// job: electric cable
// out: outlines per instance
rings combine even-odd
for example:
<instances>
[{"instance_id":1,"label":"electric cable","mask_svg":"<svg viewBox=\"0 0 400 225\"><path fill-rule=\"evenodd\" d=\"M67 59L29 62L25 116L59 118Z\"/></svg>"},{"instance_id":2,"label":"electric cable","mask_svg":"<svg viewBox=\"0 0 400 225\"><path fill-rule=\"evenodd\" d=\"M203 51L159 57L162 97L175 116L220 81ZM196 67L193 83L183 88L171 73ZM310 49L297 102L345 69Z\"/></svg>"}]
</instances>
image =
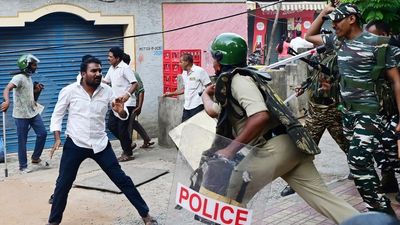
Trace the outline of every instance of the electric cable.
<instances>
[{"instance_id":1,"label":"electric cable","mask_svg":"<svg viewBox=\"0 0 400 225\"><path fill-rule=\"evenodd\" d=\"M244 12L233 14L226 16L208 20L188 25L168 30L164 31L153 32L141 34L115 37L90 41L75 43L52 46L36 48L25 49L9 51L4 51L0 52L0 55L15 53L26 52L32 52L42 50L56 49L76 46L93 44L97 43L106 42L123 39L141 37L154 35L168 33L193 27L213 22L230 18L249 13L250 12L255 11L259 8L257 8L252 10L247 10ZM260 8L260 9L269 7L286 1L288 0L279 0L279 1L271 3L265 6L261 7Z\"/></svg>"}]
</instances>

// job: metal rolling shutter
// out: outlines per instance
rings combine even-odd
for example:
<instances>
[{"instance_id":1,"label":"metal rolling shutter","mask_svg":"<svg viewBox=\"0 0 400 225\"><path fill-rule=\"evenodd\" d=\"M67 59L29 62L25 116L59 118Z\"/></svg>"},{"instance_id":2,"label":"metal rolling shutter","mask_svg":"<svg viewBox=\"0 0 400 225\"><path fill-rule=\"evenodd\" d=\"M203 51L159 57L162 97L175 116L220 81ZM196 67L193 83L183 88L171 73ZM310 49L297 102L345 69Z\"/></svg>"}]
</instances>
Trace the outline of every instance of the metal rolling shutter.
<instances>
[{"instance_id":1,"label":"metal rolling shutter","mask_svg":"<svg viewBox=\"0 0 400 225\"><path fill-rule=\"evenodd\" d=\"M0 28L0 52L24 49L37 48L82 42L119 36L123 36L123 27L115 25L94 25L94 21L86 21L78 16L66 13L53 13L42 17L31 23L26 23L25 27ZM39 67L36 74L32 77L33 81L37 81L44 84L45 88L42 92L38 102L46 107L42 115L48 135L46 143L46 148L51 147L54 142L53 134L49 132L50 119L60 90L67 85L75 81L78 73L82 55L90 54L99 58L103 64L103 73L106 73L109 67L107 59L108 51L110 47L117 46L123 48L123 40L83 45L57 49L42 50L30 52L40 59ZM24 53L11 53L7 54L0 54L0 85L1 93L12 77L9 72L17 70L16 62L18 57ZM12 117L12 102L6 116L7 148L8 152L17 152L17 137L15 123ZM32 129L28 136L28 142L27 146L28 150L33 150L36 138ZM63 127L63 133L65 130L66 120L64 118Z\"/></svg>"}]
</instances>

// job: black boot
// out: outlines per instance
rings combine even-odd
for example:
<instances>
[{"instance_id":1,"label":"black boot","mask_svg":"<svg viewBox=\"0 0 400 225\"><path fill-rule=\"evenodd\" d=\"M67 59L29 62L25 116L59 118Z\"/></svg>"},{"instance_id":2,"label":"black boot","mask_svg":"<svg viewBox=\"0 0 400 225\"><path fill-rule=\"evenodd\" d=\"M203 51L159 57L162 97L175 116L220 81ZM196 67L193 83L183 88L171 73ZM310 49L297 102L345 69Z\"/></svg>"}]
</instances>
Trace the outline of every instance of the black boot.
<instances>
[{"instance_id":1,"label":"black boot","mask_svg":"<svg viewBox=\"0 0 400 225\"><path fill-rule=\"evenodd\" d=\"M382 177L381 184L379 192L382 193L398 193L399 191L398 183L396 178L395 175L394 171L382 171Z\"/></svg>"},{"instance_id":2,"label":"black boot","mask_svg":"<svg viewBox=\"0 0 400 225\"><path fill-rule=\"evenodd\" d=\"M281 191L280 195L283 197L290 195L295 193L295 191L288 185Z\"/></svg>"},{"instance_id":3,"label":"black boot","mask_svg":"<svg viewBox=\"0 0 400 225\"><path fill-rule=\"evenodd\" d=\"M396 194L395 198L398 203L400 203L400 192Z\"/></svg>"},{"instance_id":4,"label":"black boot","mask_svg":"<svg viewBox=\"0 0 400 225\"><path fill-rule=\"evenodd\" d=\"M397 218L397 216L395 212L392 207L390 202L391 202L387 197L383 197L385 198L386 205L387 207L385 208L381 208L383 207L379 204L376 205L371 208L367 207L369 211L375 211L385 213L396 218Z\"/></svg>"},{"instance_id":5,"label":"black boot","mask_svg":"<svg viewBox=\"0 0 400 225\"><path fill-rule=\"evenodd\" d=\"M370 211L372 211L385 213L396 218L397 218L397 216L393 209L390 205L389 203L389 207L384 209L370 208L367 209Z\"/></svg>"}]
</instances>

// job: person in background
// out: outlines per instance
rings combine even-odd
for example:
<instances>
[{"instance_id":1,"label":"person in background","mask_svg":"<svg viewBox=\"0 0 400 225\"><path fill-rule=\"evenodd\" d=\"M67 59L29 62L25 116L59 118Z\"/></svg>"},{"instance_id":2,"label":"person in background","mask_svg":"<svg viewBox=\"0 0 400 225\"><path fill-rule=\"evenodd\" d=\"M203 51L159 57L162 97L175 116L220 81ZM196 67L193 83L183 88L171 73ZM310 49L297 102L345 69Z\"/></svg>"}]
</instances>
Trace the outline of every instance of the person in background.
<instances>
[{"instance_id":1,"label":"person in background","mask_svg":"<svg viewBox=\"0 0 400 225\"><path fill-rule=\"evenodd\" d=\"M142 108L144 100L144 95L145 91L143 83L138 73L134 71L135 77L137 81L138 86L135 91L134 93L136 98L136 106L132 113L134 114L130 117L130 118L128 130L131 132L133 129L137 131L142 138L144 142L141 148L148 148L155 144L155 142L152 142L151 139L144 128L142 126L137 119L137 118L141 113ZM127 65L129 65L131 60L130 56L128 54L124 53L123 60Z\"/></svg>"},{"instance_id":2,"label":"person in background","mask_svg":"<svg viewBox=\"0 0 400 225\"><path fill-rule=\"evenodd\" d=\"M166 92L162 97L167 97L171 96L184 94L184 108L182 118L182 123L199 112L201 112L204 108L200 94L204 89L206 87L212 83L206 71L202 68L198 66L193 64L193 56L185 52L180 58L180 64L183 70L182 76L184 88L171 92Z\"/></svg>"},{"instance_id":3,"label":"person in background","mask_svg":"<svg viewBox=\"0 0 400 225\"><path fill-rule=\"evenodd\" d=\"M288 54L288 50L290 46L290 38L283 34L276 48L276 50L278 53L278 59L279 61L287 58L291 56L292 55Z\"/></svg>"},{"instance_id":4,"label":"person in background","mask_svg":"<svg viewBox=\"0 0 400 225\"><path fill-rule=\"evenodd\" d=\"M40 114L41 110L34 96L38 96L43 88L43 84L32 82L32 76L36 71L38 67L39 59L31 54L24 54L18 59L17 64L19 68L19 71L15 73L12 79L4 90L3 95L4 102L1 105L1 111L6 112L10 103L9 92L13 90L13 116L17 128L18 144L18 150L19 170L23 173L28 173L32 171L28 168L27 157L27 147L26 147L29 128L30 127L36 132L36 141L34 150L31 159L31 163L38 165L41 161L40 157L46 142L47 132Z\"/></svg>"},{"instance_id":5,"label":"person in background","mask_svg":"<svg viewBox=\"0 0 400 225\"><path fill-rule=\"evenodd\" d=\"M137 87L137 81L133 72L131 68L127 64L122 61L124 54L123 50L118 47L114 47L109 50L108 57L108 61L111 66L110 67L106 75L103 79L103 82L111 85L114 95L122 98L129 111L129 115L132 116L135 108L136 100L133 94ZM112 134L119 139L123 152L118 159L121 162L129 161L134 159L133 153L133 149L136 147L136 143L133 143L132 140L131 132L128 130L130 118L127 120L122 120L110 112L109 117L108 123L108 127Z\"/></svg>"},{"instance_id":6,"label":"person in background","mask_svg":"<svg viewBox=\"0 0 400 225\"><path fill-rule=\"evenodd\" d=\"M376 162L379 169L381 169L381 193L397 193L396 198L397 201L400 202L400 195L398 183L395 172L400 173L400 163L398 151L399 147L397 143L398 139L396 133L396 126L399 119L398 111L392 113L386 112L384 123L384 131L382 135L382 144L384 157L377 156ZM371 21L365 26L365 30L376 35L388 37L391 33L391 29L390 25L380 20ZM400 68L400 52L399 45L395 42L392 36L389 41L389 42L395 54L394 53L398 66L396 67ZM397 107L393 101L393 108ZM387 77L384 78L388 82ZM387 86L391 86L389 82ZM391 94L393 95L393 89Z\"/></svg>"},{"instance_id":7,"label":"person in background","mask_svg":"<svg viewBox=\"0 0 400 225\"><path fill-rule=\"evenodd\" d=\"M291 48L297 52L299 49L300 48L312 48L315 46L310 42L309 42L302 38L302 32L300 31L296 31L296 37L291 40L290 43L290 48Z\"/></svg>"}]
</instances>

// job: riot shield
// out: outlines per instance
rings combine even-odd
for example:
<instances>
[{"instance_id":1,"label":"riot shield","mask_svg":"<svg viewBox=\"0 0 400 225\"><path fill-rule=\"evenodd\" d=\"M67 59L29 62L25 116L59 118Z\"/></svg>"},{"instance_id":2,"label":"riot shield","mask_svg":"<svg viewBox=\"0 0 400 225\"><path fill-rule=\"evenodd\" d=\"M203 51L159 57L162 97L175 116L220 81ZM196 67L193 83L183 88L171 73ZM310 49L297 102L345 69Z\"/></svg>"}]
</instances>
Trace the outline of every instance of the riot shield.
<instances>
[{"instance_id":1,"label":"riot shield","mask_svg":"<svg viewBox=\"0 0 400 225\"><path fill-rule=\"evenodd\" d=\"M260 224L262 215L271 198L271 182L274 177L274 170L262 171L262 177L254 177L249 155L255 152L264 151L253 146L241 144L215 134L216 121L210 117L203 111L171 131L170 135L178 149L176 165L169 203L166 224ZM218 154L218 151L232 144L239 146L240 150L233 157L229 159Z\"/></svg>"}]
</instances>

